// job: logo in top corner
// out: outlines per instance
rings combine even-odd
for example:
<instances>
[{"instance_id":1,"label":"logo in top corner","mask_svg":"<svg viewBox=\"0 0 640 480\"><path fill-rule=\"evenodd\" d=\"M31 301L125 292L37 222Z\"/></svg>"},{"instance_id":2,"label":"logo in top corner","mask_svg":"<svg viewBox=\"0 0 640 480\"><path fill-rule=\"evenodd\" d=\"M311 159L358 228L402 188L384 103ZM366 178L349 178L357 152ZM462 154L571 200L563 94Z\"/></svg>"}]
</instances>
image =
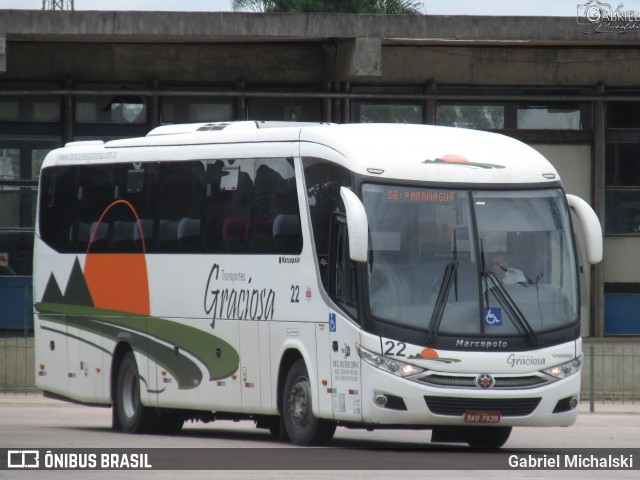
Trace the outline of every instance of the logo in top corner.
<instances>
[{"instance_id":1,"label":"logo in top corner","mask_svg":"<svg viewBox=\"0 0 640 480\"><path fill-rule=\"evenodd\" d=\"M640 29L640 12L632 10L623 10L624 6L621 2L614 10L610 4L596 0L590 0L583 3L577 4L577 15L576 20L579 25L587 26L591 26L591 31L584 31L581 33L605 34L603 33L617 34L621 34Z\"/></svg>"}]
</instances>

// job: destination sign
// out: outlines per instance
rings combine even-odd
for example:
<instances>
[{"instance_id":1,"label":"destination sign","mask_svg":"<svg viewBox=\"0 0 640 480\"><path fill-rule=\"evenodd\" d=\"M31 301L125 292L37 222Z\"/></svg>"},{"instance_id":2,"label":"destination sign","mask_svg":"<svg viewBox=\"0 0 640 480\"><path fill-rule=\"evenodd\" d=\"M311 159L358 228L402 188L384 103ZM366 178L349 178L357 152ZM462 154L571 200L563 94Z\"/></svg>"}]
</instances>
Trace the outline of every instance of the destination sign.
<instances>
[{"instance_id":1,"label":"destination sign","mask_svg":"<svg viewBox=\"0 0 640 480\"><path fill-rule=\"evenodd\" d=\"M405 189L401 190L395 189L389 189L386 193L386 199L389 201L426 202L433 203L450 203L455 202L456 197L456 193L452 192L432 190L416 189L418 190Z\"/></svg>"}]
</instances>

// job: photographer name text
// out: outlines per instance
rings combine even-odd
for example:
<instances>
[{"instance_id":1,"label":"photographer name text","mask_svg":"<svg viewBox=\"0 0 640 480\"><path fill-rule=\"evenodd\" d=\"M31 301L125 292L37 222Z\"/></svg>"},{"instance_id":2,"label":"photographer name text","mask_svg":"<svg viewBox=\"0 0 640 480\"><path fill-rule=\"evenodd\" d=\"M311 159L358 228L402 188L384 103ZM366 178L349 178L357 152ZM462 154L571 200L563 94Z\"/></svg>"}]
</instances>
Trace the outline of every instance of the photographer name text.
<instances>
[{"instance_id":1,"label":"photographer name text","mask_svg":"<svg viewBox=\"0 0 640 480\"><path fill-rule=\"evenodd\" d=\"M534 455L530 454L524 455L514 455L508 456L508 464L511 468L534 469L634 469L634 461L633 454L625 455L613 455L611 454L599 456L594 454L578 454Z\"/></svg>"}]
</instances>

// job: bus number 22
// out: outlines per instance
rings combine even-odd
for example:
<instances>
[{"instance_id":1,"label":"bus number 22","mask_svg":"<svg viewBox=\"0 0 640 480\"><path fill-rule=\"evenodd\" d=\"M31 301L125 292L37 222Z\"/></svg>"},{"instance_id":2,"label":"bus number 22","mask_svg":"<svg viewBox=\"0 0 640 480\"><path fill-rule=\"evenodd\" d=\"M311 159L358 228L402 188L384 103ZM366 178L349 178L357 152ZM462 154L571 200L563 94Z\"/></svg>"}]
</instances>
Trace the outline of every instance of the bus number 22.
<instances>
[{"instance_id":1,"label":"bus number 22","mask_svg":"<svg viewBox=\"0 0 640 480\"><path fill-rule=\"evenodd\" d=\"M290 303L299 303L299 293L300 289L299 286L295 285L291 285L291 298Z\"/></svg>"},{"instance_id":2,"label":"bus number 22","mask_svg":"<svg viewBox=\"0 0 640 480\"><path fill-rule=\"evenodd\" d=\"M384 355L394 356L401 357L405 357L404 351L406 348L406 343L402 342L396 342L389 340L385 341L385 345L387 348L384 353Z\"/></svg>"}]
</instances>

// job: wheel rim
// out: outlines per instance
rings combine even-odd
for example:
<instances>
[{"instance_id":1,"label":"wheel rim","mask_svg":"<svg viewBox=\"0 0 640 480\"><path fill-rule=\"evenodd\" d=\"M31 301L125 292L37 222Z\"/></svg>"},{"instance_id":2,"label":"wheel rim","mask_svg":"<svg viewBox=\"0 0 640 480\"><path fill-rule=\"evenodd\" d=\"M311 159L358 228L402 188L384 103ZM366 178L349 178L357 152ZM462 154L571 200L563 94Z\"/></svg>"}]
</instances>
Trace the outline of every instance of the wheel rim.
<instances>
[{"instance_id":1,"label":"wheel rim","mask_svg":"<svg viewBox=\"0 0 640 480\"><path fill-rule=\"evenodd\" d=\"M132 370L128 370L125 376L122 387L122 405L123 411L127 419L133 418L137 413L139 406L139 388L136 374Z\"/></svg>"},{"instance_id":2,"label":"wheel rim","mask_svg":"<svg viewBox=\"0 0 640 480\"><path fill-rule=\"evenodd\" d=\"M308 379L300 376L294 383L289 394L289 408L290 416L296 428L301 430L305 429L309 422L310 418L310 387Z\"/></svg>"}]
</instances>

